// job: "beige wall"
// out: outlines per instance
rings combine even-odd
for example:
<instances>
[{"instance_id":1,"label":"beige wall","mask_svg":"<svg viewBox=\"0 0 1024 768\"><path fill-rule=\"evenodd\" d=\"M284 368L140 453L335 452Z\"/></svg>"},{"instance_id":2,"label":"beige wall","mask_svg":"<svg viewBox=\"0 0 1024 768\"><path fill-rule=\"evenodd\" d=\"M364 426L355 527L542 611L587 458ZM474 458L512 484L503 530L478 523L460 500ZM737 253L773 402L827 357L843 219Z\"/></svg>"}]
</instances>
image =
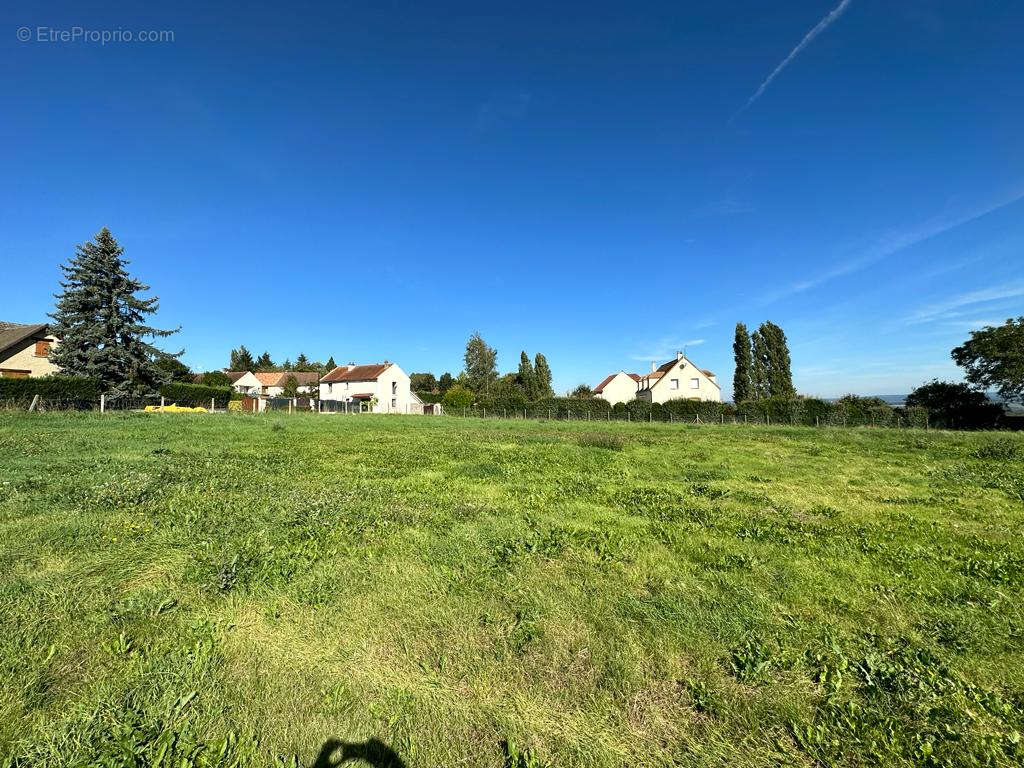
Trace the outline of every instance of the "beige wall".
<instances>
[{"instance_id":1,"label":"beige wall","mask_svg":"<svg viewBox=\"0 0 1024 768\"><path fill-rule=\"evenodd\" d=\"M0 376L11 374L4 372L28 371L30 377L37 377L56 374L60 370L46 357L38 357L35 353L37 339L30 339L24 347L8 357L0 361ZM52 342L54 347L56 346L56 337L48 334L45 339Z\"/></svg>"},{"instance_id":2,"label":"beige wall","mask_svg":"<svg viewBox=\"0 0 1024 768\"><path fill-rule=\"evenodd\" d=\"M684 358L677 360L676 365L662 376L650 389L650 400L657 403L661 403L677 399L691 399L721 402L721 392L718 385L691 362ZM678 381L678 388L673 389L673 380ZM692 387L694 378L698 387Z\"/></svg>"},{"instance_id":3,"label":"beige wall","mask_svg":"<svg viewBox=\"0 0 1024 768\"><path fill-rule=\"evenodd\" d=\"M597 398L604 399L614 406L616 404L620 402L628 402L635 399L638 385L637 382L625 373L620 371L603 388L602 393L594 395Z\"/></svg>"}]
</instances>

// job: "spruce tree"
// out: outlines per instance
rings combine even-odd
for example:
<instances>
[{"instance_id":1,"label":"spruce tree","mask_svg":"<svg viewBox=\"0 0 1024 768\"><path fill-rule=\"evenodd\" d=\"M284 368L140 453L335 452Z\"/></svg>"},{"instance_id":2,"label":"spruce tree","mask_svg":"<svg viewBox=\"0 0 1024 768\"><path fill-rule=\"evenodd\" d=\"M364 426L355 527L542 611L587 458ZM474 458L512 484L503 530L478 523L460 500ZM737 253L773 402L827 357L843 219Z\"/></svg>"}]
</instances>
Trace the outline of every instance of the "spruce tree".
<instances>
[{"instance_id":1,"label":"spruce tree","mask_svg":"<svg viewBox=\"0 0 1024 768\"><path fill-rule=\"evenodd\" d=\"M534 361L534 367L537 396L538 399L552 397L554 393L552 386L552 377L551 370L544 355L540 353L536 353Z\"/></svg>"},{"instance_id":2,"label":"spruce tree","mask_svg":"<svg viewBox=\"0 0 1024 768\"><path fill-rule=\"evenodd\" d=\"M300 371L308 371L310 368L310 362L304 353L300 353L295 362L294 366L295 370Z\"/></svg>"},{"instance_id":3,"label":"spruce tree","mask_svg":"<svg viewBox=\"0 0 1024 768\"><path fill-rule=\"evenodd\" d=\"M261 372L274 371L275 366L268 352L265 352L260 355L255 362L254 370Z\"/></svg>"},{"instance_id":4,"label":"spruce tree","mask_svg":"<svg viewBox=\"0 0 1024 768\"><path fill-rule=\"evenodd\" d=\"M326 371L330 371L337 367L334 359L332 354L329 358L325 366Z\"/></svg>"},{"instance_id":5,"label":"spruce tree","mask_svg":"<svg viewBox=\"0 0 1024 768\"><path fill-rule=\"evenodd\" d=\"M752 334L751 387L754 399L763 399L770 396L768 380L768 359L766 343L762 333L763 326Z\"/></svg>"},{"instance_id":6,"label":"spruce tree","mask_svg":"<svg viewBox=\"0 0 1024 768\"><path fill-rule=\"evenodd\" d=\"M256 367L251 352L242 344L237 350L233 349L231 351L230 363L229 370L236 371L251 371Z\"/></svg>"},{"instance_id":7,"label":"spruce tree","mask_svg":"<svg viewBox=\"0 0 1024 768\"><path fill-rule=\"evenodd\" d=\"M735 336L733 347L735 363L735 370L733 382L733 399L736 404L753 398L751 371L752 366L751 339L746 327L743 323L736 323Z\"/></svg>"},{"instance_id":8,"label":"spruce tree","mask_svg":"<svg viewBox=\"0 0 1024 768\"><path fill-rule=\"evenodd\" d=\"M521 350L521 356L518 373L518 382L528 400L533 400L537 398L537 384L535 371L526 352Z\"/></svg>"},{"instance_id":9,"label":"spruce tree","mask_svg":"<svg viewBox=\"0 0 1024 768\"><path fill-rule=\"evenodd\" d=\"M63 292L55 296L57 300L51 330L61 341L50 353L50 360L59 367L64 375L89 377L98 381L104 393L117 395L132 394L151 394L167 381L168 375L156 365L158 359L181 356L182 352L170 355L145 340L170 336L178 330L160 330L146 324L146 317L158 310L158 297L140 298L137 293L150 290L149 286L130 276L126 269L128 261L122 258L123 250L106 227L98 232L93 241L77 246L76 253L62 269L65 279L60 282Z\"/></svg>"}]
</instances>

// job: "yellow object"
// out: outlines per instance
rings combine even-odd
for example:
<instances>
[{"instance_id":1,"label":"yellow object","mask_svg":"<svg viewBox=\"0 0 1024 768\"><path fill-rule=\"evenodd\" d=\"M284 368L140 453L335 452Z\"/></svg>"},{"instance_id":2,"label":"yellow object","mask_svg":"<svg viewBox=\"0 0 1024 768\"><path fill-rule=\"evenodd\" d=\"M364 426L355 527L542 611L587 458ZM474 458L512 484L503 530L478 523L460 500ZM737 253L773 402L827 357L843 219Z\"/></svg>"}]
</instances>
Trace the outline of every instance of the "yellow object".
<instances>
[{"instance_id":1,"label":"yellow object","mask_svg":"<svg viewBox=\"0 0 1024 768\"><path fill-rule=\"evenodd\" d=\"M201 407L194 407L178 406L175 404L161 406L155 405L146 405L144 411L149 412L184 413L208 413L208 409Z\"/></svg>"}]
</instances>

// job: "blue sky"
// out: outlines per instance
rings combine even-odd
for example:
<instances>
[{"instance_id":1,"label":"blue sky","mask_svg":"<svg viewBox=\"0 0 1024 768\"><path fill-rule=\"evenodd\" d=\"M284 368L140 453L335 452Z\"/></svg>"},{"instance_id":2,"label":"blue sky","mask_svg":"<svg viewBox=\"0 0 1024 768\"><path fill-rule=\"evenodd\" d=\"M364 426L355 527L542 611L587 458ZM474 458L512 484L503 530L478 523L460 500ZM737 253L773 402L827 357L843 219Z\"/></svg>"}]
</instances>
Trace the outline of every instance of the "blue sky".
<instances>
[{"instance_id":1,"label":"blue sky","mask_svg":"<svg viewBox=\"0 0 1024 768\"><path fill-rule=\"evenodd\" d=\"M859 0L736 2L695 3L252 3L237 12L201 4L110 4L105 8L39 3L9 9L1 32L0 213L5 283L0 319L33 323L51 310L61 264L103 225L123 244L133 269L161 298L160 324L183 327L175 343L196 370L226 366L230 347L364 363L389 358L410 371L459 371L466 337L476 329L499 351L499 368L514 369L521 349L547 354L560 391L622 368L639 371L681 348L730 386L733 325L773 320L789 334L796 385L805 394L900 393L932 377L959 378L948 352L974 328L1024 313L1024 71L1020 56L1024 6L1015 1ZM37 39L76 26L89 30L171 30L174 42L110 43Z\"/></svg>"}]
</instances>

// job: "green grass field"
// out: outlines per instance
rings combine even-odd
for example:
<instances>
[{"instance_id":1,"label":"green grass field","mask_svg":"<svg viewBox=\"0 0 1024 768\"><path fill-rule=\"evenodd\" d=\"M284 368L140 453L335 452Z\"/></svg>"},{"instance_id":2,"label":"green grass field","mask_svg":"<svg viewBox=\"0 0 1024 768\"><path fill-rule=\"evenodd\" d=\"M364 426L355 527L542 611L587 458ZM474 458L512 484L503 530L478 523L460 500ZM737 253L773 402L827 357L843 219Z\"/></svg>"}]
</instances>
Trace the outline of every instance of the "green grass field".
<instances>
[{"instance_id":1,"label":"green grass field","mask_svg":"<svg viewBox=\"0 0 1024 768\"><path fill-rule=\"evenodd\" d=\"M508 766L1011 765L1024 758L1024 435L878 430L521 422L406 417L0 414L0 765L205 766L315 765Z\"/></svg>"}]
</instances>

